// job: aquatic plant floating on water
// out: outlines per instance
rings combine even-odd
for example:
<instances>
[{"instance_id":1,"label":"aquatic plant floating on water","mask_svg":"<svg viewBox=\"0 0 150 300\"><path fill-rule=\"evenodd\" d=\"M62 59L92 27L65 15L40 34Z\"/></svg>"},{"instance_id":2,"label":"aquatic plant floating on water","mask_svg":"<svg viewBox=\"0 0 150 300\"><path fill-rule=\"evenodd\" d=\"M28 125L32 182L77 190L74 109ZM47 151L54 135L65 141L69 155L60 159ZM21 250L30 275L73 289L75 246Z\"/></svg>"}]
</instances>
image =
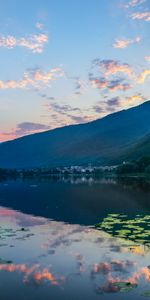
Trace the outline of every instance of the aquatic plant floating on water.
<instances>
[{"instance_id":1,"label":"aquatic plant floating on water","mask_svg":"<svg viewBox=\"0 0 150 300\"><path fill-rule=\"evenodd\" d=\"M116 282L112 283L112 287L113 286L117 288L119 292L129 292L133 289L137 287L137 284L133 284L130 282Z\"/></svg>"},{"instance_id":2,"label":"aquatic plant floating on water","mask_svg":"<svg viewBox=\"0 0 150 300\"><path fill-rule=\"evenodd\" d=\"M145 245L150 246L150 215L136 215L135 218L130 218L126 215L118 214L110 214L105 218L104 217L103 221L95 225L95 227L102 230L107 232L113 236L121 238Z\"/></svg>"}]
</instances>

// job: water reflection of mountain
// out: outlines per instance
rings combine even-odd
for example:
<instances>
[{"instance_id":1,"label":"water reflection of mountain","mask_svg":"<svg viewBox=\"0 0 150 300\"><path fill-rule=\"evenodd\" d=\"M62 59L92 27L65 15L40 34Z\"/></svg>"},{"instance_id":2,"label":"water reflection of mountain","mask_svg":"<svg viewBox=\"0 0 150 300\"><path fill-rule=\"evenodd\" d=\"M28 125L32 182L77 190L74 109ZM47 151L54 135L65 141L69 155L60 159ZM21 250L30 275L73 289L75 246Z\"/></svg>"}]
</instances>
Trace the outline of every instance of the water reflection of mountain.
<instances>
[{"instance_id":1,"label":"water reflection of mountain","mask_svg":"<svg viewBox=\"0 0 150 300\"><path fill-rule=\"evenodd\" d=\"M77 184L73 182L55 181L10 181L0 183L0 204L4 206L11 207L22 212L34 215L41 216L61 221L70 222L68 223L91 225L95 224L105 217L109 213L126 213L129 215L134 215L140 213L149 214L150 208L150 192L148 184L142 181L132 180L118 182L104 179L99 182L81 182Z\"/></svg>"}]
</instances>

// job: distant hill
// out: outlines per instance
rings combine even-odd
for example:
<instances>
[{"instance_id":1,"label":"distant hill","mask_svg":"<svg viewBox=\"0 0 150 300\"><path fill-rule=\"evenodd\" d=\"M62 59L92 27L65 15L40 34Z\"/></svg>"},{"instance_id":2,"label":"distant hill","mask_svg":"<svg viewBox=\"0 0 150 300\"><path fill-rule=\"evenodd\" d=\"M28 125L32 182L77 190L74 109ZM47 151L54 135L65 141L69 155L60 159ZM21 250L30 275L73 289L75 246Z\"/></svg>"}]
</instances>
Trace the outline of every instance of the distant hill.
<instances>
[{"instance_id":1,"label":"distant hill","mask_svg":"<svg viewBox=\"0 0 150 300\"><path fill-rule=\"evenodd\" d=\"M150 100L141 105L109 115L101 119L84 124L67 126L52 130L27 136L11 141L0 144L0 167L7 168L23 168L48 167L85 164L89 163L106 165L107 164L116 164L124 159L128 159L144 155L150 152Z\"/></svg>"}]
</instances>

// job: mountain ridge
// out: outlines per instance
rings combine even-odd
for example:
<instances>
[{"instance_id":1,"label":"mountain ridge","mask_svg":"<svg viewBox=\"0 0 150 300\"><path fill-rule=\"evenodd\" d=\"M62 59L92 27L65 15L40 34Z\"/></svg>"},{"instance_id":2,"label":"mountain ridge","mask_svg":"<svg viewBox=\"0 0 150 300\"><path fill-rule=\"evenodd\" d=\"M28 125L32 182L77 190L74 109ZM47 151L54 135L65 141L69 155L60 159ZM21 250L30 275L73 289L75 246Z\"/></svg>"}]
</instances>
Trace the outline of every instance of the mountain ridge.
<instances>
[{"instance_id":1,"label":"mountain ridge","mask_svg":"<svg viewBox=\"0 0 150 300\"><path fill-rule=\"evenodd\" d=\"M90 163L97 164L113 164L119 163L122 159L122 157L126 157L126 151L130 154L130 148L135 147L136 143L139 144L141 139L150 133L150 101L146 101L140 105L124 110L110 114L105 117L87 123L71 125L57 128L43 132L32 134L9 141L0 144L0 167L11 168L23 168L46 167L62 166L69 165L86 164Z\"/></svg>"}]
</instances>

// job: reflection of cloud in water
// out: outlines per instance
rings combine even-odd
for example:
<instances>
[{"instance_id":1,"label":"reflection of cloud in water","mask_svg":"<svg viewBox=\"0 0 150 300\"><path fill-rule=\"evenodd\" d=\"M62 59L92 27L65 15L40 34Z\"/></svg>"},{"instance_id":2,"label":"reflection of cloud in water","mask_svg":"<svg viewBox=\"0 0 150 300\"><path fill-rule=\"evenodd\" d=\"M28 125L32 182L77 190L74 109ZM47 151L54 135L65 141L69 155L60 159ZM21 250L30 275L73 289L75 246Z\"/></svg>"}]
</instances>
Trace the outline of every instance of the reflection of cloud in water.
<instances>
[{"instance_id":1,"label":"reflection of cloud in water","mask_svg":"<svg viewBox=\"0 0 150 300\"><path fill-rule=\"evenodd\" d=\"M66 224L62 222L51 221L43 218L25 215L25 214L1 207L0 212L0 230L5 232L5 241L7 241L7 247L5 243L1 249L0 280L3 278L4 271L7 276L7 272L17 276L17 273L22 274L23 279L22 282L28 283L32 286L40 285L44 288L51 285L64 287L68 292L74 286L81 287L76 292L78 296L81 288L85 289L86 284L87 293L93 293L92 298L96 297L96 293L107 293L114 292L129 291L135 288L135 284L141 286L145 285L150 282L149 256L149 252L145 246L114 237L107 233L83 226L77 225ZM10 248L13 242L14 248ZM13 237L11 233L15 233Z\"/></svg>"},{"instance_id":2,"label":"reflection of cloud in water","mask_svg":"<svg viewBox=\"0 0 150 300\"><path fill-rule=\"evenodd\" d=\"M27 282L32 279L33 280L37 283L39 284L44 280L48 281L49 282L53 285L56 285L60 283L60 282L65 279L61 276L57 279L55 277L50 271L46 268L42 270L39 269L39 265L34 265L30 267L28 267L24 264L9 264L4 264L0 266L0 271L4 271L12 273L14 272L18 272L24 274L23 281L24 282L28 283Z\"/></svg>"},{"instance_id":3,"label":"reflection of cloud in water","mask_svg":"<svg viewBox=\"0 0 150 300\"><path fill-rule=\"evenodd\" d=\"M6 208L0 207L0 218L2 218L4 217L6 221L6 217L7 218L10 220L14 221L20 226L33 226L45 224L46 220L47 221L45 218L39 217L35 217L30 215L26 215L22 213L21 212Z\"/></svg>"},{"instance_id":4,"label":"reflection of cloud in water","mask_svg":"<svg viewBox=\"0 0 150 300\"><path fill-rule=\"evenodd\" d=\"M97 291L102 292L119 292L120 290L121 284L125 283L126 284L126 288L128 287L132 288L132 285L136 285L137 287L140 282L140 280L144 280L146 282L150 282L150 271L149 267L144 267L138 268L138 266L136 262L132 261L121 261L117 260L119 261L112 261L109 263L107 262L97 263L93 265L91 273L92 278L94 278L94 276L98 275L100 280L100 276L104 278L103 279L104 283L97 287Z\"/></svg>"}]
</instances>

